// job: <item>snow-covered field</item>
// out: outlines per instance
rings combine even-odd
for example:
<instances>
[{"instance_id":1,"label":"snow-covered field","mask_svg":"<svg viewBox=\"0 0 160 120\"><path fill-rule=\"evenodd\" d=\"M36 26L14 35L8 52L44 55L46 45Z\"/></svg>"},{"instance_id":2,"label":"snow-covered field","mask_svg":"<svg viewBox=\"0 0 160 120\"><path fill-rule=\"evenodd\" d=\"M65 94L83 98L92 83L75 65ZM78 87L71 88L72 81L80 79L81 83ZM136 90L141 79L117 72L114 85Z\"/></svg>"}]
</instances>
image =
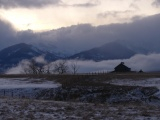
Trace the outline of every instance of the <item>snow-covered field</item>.
<instances>
[{"instance_id":1,"label":"snow-covered field","mask_svg":"<svg viewBox=\"0 0 160 120\"><path fill-rule=\"evenodd\" d=\"M96 103L92 103L66 102L51 101L43 100L34 100L37 93L47 89L55 89L61 86L61 84L46 80L42 79L15 78L0 78L0 120L24 120L22 119L31 120L134 120L156 120L160 119L160 107L155 104L146 103L138 101L115 103L117 104L110 104L106 103L104 104ZM160 90L160 78L153 78L151 79L134 80L132 79L115 79L108 82L108 83L113 84L119 85L136 86L149 86L156 87ZM157 96L160 96L158 91Z\"/></svg>"},{"instance_id":2,"label":"snow-covered field","mask_svg":"<svg viewBox=\"0 0 160 120\"><path fill-rule=\"evenodd\" d=\"M48 81L43 79L39 79L23 78L0 78L0 89L6 89L21 88L55 88L60 86L61 85L52 81Z\"/></svg>"},{"instance_id":3,"label":"snow-covered field","mask_svg":"<svg viewBox=\"0 0 160 120\"><path fill-rule=\"evenodd\" d=\"M29 78L31 79L25 78L0 78L0 96L2 97L6 96L4 97L20 98L36 98L36 96L37 94L45 89L51 89L51 88L53 89L58 87L62 85L61 84L53 82L54 81L49 81L42 79L33 79Z\"/></svg>"},{"instance_id":4,"label":"snow-covered field","mask_svg":"<svg viewBox=\"0 0 160 120\"><path fill-rule=\"evenodd\" d=\"M137 86L152 87L158 87L156 88L160 89L160 78L150 78L148 79L141 79L137 80L131 79L116 79L109 81L110 84L121 85L133 86Z\"/></svg>"},{"instance_id":5,"label":"snow-covered field","mask_svg":"<svg viewBox=\"0 0 160 120\"><path fill-rule=\"evenodd\" d=\"M110 84L119 85L136 86L151 87L155 87L159 89L159 93L158 91L155 95L160 98L160 78L150 78L148 79L141 79L137 80L131 79L116 79L109 81Z\"/></svg>"},{"instance_id":6,"label":"snow-covered field","mask_svg":"<svg viewBox=\"0 0 160 120\"><path fill-rule=\"evenodd\" d=\"M94 103L96 104L86 103L62 102L33 100L27 100L23 99L23 100L12 99L8 99L2 98L4 99L0 99L0 119L3 120L158 120L160 117L160 108L155 106L146 105L138 103L134 103L112 104L102 104Z\"/></svg>"}]
</instances>

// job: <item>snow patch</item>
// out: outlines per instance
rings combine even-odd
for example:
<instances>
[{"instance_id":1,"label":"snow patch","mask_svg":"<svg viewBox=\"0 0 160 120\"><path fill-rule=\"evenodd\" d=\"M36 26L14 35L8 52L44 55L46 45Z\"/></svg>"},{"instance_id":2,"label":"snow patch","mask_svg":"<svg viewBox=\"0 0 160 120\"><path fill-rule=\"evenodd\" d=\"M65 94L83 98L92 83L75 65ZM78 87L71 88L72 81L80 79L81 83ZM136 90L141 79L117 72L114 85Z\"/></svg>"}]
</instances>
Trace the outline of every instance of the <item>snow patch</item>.
<instances>
[{"instance_id":1,"label":"snow patch","mask_svg":"<svg viewBox=\"0 0 160 120\"><path fill-rule=\"evenodd\" d=\"M160 89L160 78L151 78L149 79L136 80L130 79L115 79L109 82L110 84L119 85L135 86L152 87L158 87L156 88Z\"/></svg>"},{"instance_id":2,"label":"snow patch","mask_svg":"<svg viewBox=\"0 0 160 120\"><path fill-rule=\"evenodd\" d=\"M62 85L58 84L60 83L57 83L50 81L38 79L34 79L22 78L13 78L15 79L11 78L6 78L8 79L4 78L0 78L0 89L6 89L21 88L56 88Z\"/></svg>"},{"instance_id":3,"label":"snow patch","mask_svg":"<svg viewBox=\"0 0 160 120\"><path fill-rule=\"evenodd\" d=\"M159 98L160 98L160 82L160 78L150 78L148 79L137 80L129 79L115 79L109 82L110 84L119 85L135 86L150 87L155 87L159 89L159 91L154 94L156 96Z\"/></svg>"}]
</instances>

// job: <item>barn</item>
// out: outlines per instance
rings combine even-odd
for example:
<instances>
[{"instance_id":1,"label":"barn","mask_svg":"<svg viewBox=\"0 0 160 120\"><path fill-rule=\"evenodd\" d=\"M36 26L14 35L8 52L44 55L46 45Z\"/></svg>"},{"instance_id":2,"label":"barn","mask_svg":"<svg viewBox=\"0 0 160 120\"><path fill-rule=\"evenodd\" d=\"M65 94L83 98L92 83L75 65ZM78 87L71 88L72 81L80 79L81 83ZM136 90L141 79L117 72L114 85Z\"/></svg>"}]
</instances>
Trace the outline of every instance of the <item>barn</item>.
<instances>
[{"instance_id":1,"label":"barn","mask_svg":"<svg viewBox=\"0 0 160 120\"><path fill-rule=\"evenodd\" d=\"M119 65L114 68L114 72L131 72L131 68L127 67L124 63L125 62L121 62Z\"/></svg>"}]
</instances>

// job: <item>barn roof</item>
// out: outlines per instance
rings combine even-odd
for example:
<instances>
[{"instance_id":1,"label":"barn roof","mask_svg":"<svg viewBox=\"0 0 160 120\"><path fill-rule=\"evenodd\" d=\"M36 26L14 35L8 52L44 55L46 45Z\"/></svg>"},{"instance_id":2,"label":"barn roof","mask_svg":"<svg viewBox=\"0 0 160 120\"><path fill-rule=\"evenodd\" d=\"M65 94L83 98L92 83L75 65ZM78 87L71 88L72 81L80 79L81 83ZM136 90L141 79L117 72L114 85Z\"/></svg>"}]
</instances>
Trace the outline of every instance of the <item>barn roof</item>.
<instances>
[{"instance_id":1,"label":"barn roof","mask_svg":"<svg viewBox=\"0 0 160 120\"><path fill-rule=\"evenodd\" d=\"M127 69L131 69L125 65L124 66L124 62L121 62L119 65L114 68L115 69L120 69L118 68Z\"/></svg>"}]
</instances>

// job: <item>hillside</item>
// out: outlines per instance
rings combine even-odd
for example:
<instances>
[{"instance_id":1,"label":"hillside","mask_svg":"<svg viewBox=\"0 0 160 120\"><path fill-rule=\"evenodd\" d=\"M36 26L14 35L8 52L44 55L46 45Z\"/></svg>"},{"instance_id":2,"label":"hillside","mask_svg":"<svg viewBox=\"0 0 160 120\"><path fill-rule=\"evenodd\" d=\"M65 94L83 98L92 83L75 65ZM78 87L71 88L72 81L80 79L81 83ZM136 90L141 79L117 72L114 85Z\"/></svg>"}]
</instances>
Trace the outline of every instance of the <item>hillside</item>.
<instances>
[{"instance_id":1,"label":"hillside","mask_svg":"<svg viewBox=\"0 0 160 120\"><path fill-rule=\"evenodd\" d=\"M100 47L95 48L85 51L81 52L70 57L68 58L73 59L89 60L99 61L106 60L122 59L126 59L131 57L136 54L135 52L131 50L126 47L121 45L121 44L114 42L110 42L112 43L108 43Z\"/></svg>"},{"instance_id":2,"label":"hillside","mask_svg":"<svg viewBox=\"0 0 160 120\"><path fill-rule=\"evenodd\" d=\"M17 44L6 48L0 51L0 63L1 67L5 69L6 68L13 66L17 64L21 61L25 59L30 59L34 57L37 57L42 55L46 57L44 58L49 61L53 61L59 59L59 57L51 53L42 51L31 45L30 45L23 43L19 43L21 44Z\"/></svg>"}]
</instances>

